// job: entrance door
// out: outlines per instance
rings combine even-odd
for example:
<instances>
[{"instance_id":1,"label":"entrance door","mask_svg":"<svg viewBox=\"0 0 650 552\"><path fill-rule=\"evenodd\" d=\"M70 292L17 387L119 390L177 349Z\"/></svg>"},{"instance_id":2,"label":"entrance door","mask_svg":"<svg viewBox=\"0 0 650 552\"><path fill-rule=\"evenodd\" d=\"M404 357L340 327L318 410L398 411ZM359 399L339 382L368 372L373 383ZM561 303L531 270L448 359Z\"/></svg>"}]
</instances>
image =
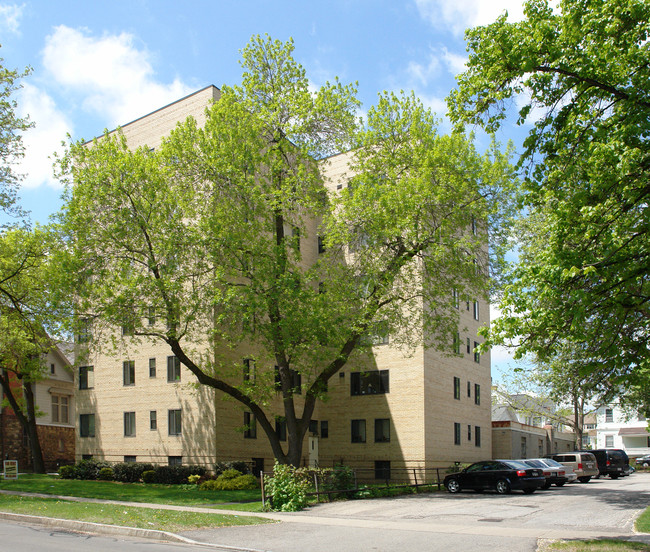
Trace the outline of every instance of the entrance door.
<instances>
[{"instance_id":1,"label":"entrance door","mask_svg":"<svg viewBox=\"0 0 650 552\"><path fill-rule=\"evenodd\" d=\"M309 447L309 467L318 467L318 437L310 436L308 445Z\"/></svg>"}]
</instances>

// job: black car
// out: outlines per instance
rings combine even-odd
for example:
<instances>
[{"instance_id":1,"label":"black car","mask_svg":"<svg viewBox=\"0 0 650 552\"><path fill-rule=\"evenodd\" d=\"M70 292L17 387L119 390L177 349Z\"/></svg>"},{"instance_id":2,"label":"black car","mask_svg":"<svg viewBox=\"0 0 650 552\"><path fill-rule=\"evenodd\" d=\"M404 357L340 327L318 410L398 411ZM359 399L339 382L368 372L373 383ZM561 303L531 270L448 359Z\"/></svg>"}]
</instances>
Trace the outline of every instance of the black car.
<instances>
[{"instance_id":1,"label":"black car","mask_svg":"<svg viewBox=\"0 0 650 552\"><path fill-rule=\"evenodd\" d=\"M457 493L465 489L469 489L479 492L486 490L493 490L500 494L506 494L514 490L521 490L528 495L544 485L546 480L541 469L528 466L515 461L505 460L488 460L472 464L460 472L448 475L444 480L444 485L450 493Z\"/></svg>"},{"instance_id":2,"label":"black car","mask_svg":"<svg viewBox=\"0 0 650 552\"><path fill-rule=\"evenodd\" d=\"M613 479L624 476L629 475L629 459L626 452L621 449L596 449L590 451L596 458L598 464L599 476L609 475Z\"/></svg>"}]
</instances>

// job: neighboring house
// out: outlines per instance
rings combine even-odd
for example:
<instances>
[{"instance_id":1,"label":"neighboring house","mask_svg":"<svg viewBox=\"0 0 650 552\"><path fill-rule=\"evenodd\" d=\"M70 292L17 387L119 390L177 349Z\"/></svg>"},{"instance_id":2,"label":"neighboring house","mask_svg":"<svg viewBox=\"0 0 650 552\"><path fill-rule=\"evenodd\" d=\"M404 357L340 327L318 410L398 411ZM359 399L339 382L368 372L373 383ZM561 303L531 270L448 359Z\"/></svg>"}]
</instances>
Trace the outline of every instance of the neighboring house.
<instances>
[{"instance_id":1,"label":"neighboring house","mask_svg":"<svg viewBox=\"0 0 650 552\"><path fill-rule=\"evenodd\" d=\"M584 449L593 449L597 448L597 417L595 412L585 415L583 429L583 443L582 445Z\"/></svg>"},{"instance_id":2,"label":"neighboring house","mask_svg":"<svg viewBox=\"0 0 650 552\"><path fill-rule=\"evenodd\" d=\"M617 448L624 449L631 458L650 454L650 435L646 418L640 414L631 415L625 412L618 404L601 405L596 411L596 436L594 448Z\"/></svg>"},{"instance_id":3,"label":"neighboring house","mask_svg":"<svg viewBox=\"0 0 650 552\"><path fill-rule=\"evenodd\" d=\"M318 402L304 447L303 465L330 466L341 463L355 467L374 468L377 478L390 477L390 469L447 467L455 462L472 462L490 457L492 449L490 425L490 355L474 353L479 327L488 324L489 305L484 302L459 301L462 355L452 356L418 348L408 357L391 344L389 335L375 346L367 363L348 364L328 382L328 402ZM201 464L210 469L217 461L242 460L250 462L256 470L271 470L274 460L267 438L244 407L207 386L195 386L196 380L163 343L142 341L135 345L125 339L121 357L107 355L94 348L91 331L81 339L88 342L89 354L77 371L77 459L93 457L111 462L138 461L160 464ZM219 96L219 90L211 86L121 127L130 147L156 147L177 122L191 115L202 125L204 108ZM330 157L326 185L331 194L348 186L343 176L348 166L347 154ZM320 253L315 231L312 238L300 237L303 262L314 262ZM274 366L259 366L233 351L233 357L242 367L242 378L250 378ZM282 423L276 429L282 434Z\"/></svg>"},{"instance_id":4,"label":"neighboring house","mask_svg":"<svg viewBox=\"0 0 650 552\"><path fill-rule=\"evenodd\" d=\"M37 419L37 429L45 466L48 471L56 471L59 465L73 463L75 459L75 424L74 401L74 372L68 356L73 354L73 348L68 344L59 344L48 352L44 360L45 377L33 385L37 412L41 414ZM32 459L25 432L11 408L7 406L0 409L0 453L3 459L18 460L19 470L31 469Z\"/></svg>"},{"instance_id":5,"label":"neighboring house","mask_svg":"<svg viewBox=\"0 0 650 552\"><path fill-rule=\"evenodd\" d=\"M546 455L575 449L575 434L566 430L566 426L555 416L556 407L554 403L547 399L543 399L527 394L504 394L493 388L492 423L492 450L493 458L524 458L541 457Z\"/></svg>"}]
</instances>

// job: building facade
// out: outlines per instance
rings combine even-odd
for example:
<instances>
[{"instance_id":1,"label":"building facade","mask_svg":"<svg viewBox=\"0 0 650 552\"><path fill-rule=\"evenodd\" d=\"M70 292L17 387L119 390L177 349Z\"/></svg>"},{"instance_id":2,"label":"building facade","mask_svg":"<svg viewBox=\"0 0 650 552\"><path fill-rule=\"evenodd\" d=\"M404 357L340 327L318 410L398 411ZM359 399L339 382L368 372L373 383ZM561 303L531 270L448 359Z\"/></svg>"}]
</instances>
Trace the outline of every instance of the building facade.
<instances>
[{"instance_id":1,"label":"building facade","mask_svg":"<svg viewBox=\"0 0 650 552\"><path fill-rule=\"evenodd\" d=\"M369 354L350 362L328 382L328 401L317 403L304 445L302 464L328 467L339 464L373 469L377 477L384 478L394 469L447 467L455 462L469 462L491 457L490 388L490 356L474 352L479 343L478 328L489 323L489 305L483 301L455 301L460 317L460 348L455 355L417 348L407 355L391 344L390 335L377 341ZM94 347L90 333L82 341L88 352L77 366L77 459L91 457L114 462L129 461L198 464L211 468L216 462L238 460L250 462L256 470L270 470L274 461L268 439L242 405L209 387L196 385L196 377L175 358L165 343L140 340L136 342L116 331L121 350L109 355ZM191 115L202 125L205 107L219 98L218 88L209 87L121 127L130 147L157 147L162 138L180 121ZM349 161L347 153L330 158L322 170L329 193L335 194L347 186L345 174ZM233 363L241 363L241 377L248 378L273 370L273 366L257 366L243 350L232 351ZM320 253L315 231L310 233L314 238L298 237L303 262L314 262ZM279 436L286 432L280 420L276 425Z\"/></svg>"},{"instance_id":2,"label":"building facade","mask_svg":"<svg viewBox=\"0 0 650 552\"><path fill-rule=\"evenodd\" d=\"M642 414L638 413L631 414L625 411L617 404L600 405L595 412L596 419L595 432L594 448L617 448L625 450L629 456L633 458L650 454L650 434L648 430L648 422Z\"/></svg>"}]
</instances>

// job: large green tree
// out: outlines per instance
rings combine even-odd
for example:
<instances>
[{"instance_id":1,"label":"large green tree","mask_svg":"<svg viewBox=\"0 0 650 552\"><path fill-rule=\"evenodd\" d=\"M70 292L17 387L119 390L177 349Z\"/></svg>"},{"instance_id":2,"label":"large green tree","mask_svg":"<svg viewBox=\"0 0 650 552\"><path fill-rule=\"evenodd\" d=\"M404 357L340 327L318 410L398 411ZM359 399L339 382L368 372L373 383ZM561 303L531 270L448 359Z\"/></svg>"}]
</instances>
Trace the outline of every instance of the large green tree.
<instances>
[{"instance_id":1,"label":"large green tree","mask_svg":"<svg viewBox=\"0 0 650 552\"><path fill-rule=\"evenodd\" d=\"M458 77L458 87L448 98L452 119L457 123L477 124L491 132L500 127L512 112L511 107L518 105L517 124L531 125L519 164L526 177L523 199L528 215L517 231L520 261L510 274L501 305L504 316L493 325L493 342L501 343L518 340L519 354L533 353L543 360L555 357L559 346L574 343L578 354L588 348L599 362L591 364L591 370L604 371L612 385L648 380L648 350L650 282L649 200L650 135L650 4L644 0L563 0L555 10L544 0L527 1L524 21L509 24L505 16L488 26L471 29L466 34L469 58L466 71Z\"/></svg>"},{"instance_id":2,"label":"large green tree","mask_svg":"<svg viewBox=\"0 0 650 552\"><path fill-rule=\"evenodd\" d=\"M70 182L64 216L80 271L79 309L93 318L95 336L103 325L128 324L133 337L163 341L199 381L235 399L254 414L280 463L300 464L304 436L317 401L325 397L329 380L354 356L369 350L367 336L390 333L392 341L438 347L451 353L458 322L451 291L475 298L489 293L487 234L493 232L497 243L509 214L511 190L516 184L508 158L495 148L480 156L463 136L438 136L433 115L412 96L382 95L362 128L357 118L358 103L354 87L334 82L312 91L303 68L292 58L293 44L257 37L243 50L243 85L223 88L220 99L206 111L207 121L200 128L192 118L179 125L155 151L143 147L132 152L119 132L110 133L90 144L72 143L61 169ZM330 154L350 150L349 185L339 195L327 194L323 177ZM286 420L288 446L284 450L273 425L276 415ZM256 359L257 373L242 380L242 356ZM146 314L154 314L167 323L150 325ZM319 235L324 248L319 256L314 254Z\"/></svg>"}]
</instances>

